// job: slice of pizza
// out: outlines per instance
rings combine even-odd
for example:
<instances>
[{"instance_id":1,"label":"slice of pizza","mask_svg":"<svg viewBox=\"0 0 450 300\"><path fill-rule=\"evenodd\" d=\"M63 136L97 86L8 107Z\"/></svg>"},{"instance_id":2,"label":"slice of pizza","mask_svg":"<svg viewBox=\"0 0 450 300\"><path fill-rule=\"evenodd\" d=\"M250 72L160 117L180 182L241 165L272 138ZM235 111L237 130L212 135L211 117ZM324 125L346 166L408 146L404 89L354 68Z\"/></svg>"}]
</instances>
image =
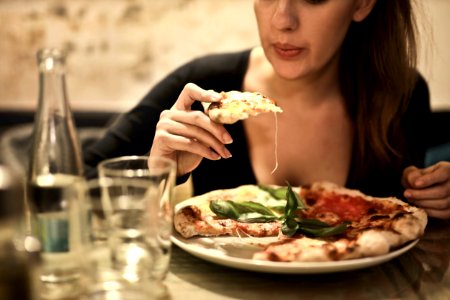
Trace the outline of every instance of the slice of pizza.
<instances>
[{"instance_id":1,"label":"slice of pizza","mask_svg":"<svg viewBox=\"0 0 450 300\"><path fill-rule=\"evenodd\" d=\"M275 101L259 93L253 92L227 91L229 92L221 92L222 98L220 101L206 104L205 111L213 121L224 124L231 124L244 119L263 113L271 112L278 113L282 112L282 109L275 104Z\"/></svg>"},{"instance_id":2,"label":"slice of pizza","mask_svg":"<svg viewBox=\"0 0 450 300\"><path fill-rule=\"evenodd\" d=\"M239 187L231 189L216 190L192 198L181 203L176 208L176 212L174 218L174 227L183 237L188 238L196 236L235 236L246 235L258 237L269 236L278 236L281 224L277 219L277 212L284 208L286 201L274 198L271 194L255 185L244 185ZM220 216L211 210L212 204L225 209L226 204L237 203L245 206L248 213L252 211L254 212L253 216L257 215L257 208L251 207L253 203L262 209L266 208L272 216L272 220L267 217L262 221L258 222L258 220L252 219L253 222L246 222L251 219L251 215L245 220L241 220ZM230 211L236 208L231 207Z\"/></svg>"},{"instance_id":3,"label":"slice of pizza","mask_svg":"<svg viewBox=\"0 0 450 300\"><path fill-rule=\"evenodd\" d=\"M341 234L326 238L319 238L296 232L292 237L283 237L280 241L267 246L263 251L254 254L254 259L276 261L332 261L383 255L401 246L422 236L427 223L427 216L424 210L410 205L394 197L382 198L371 197L358 191L345 188L329 182L320 182L307 186L302 187L300 195L304 202L306 209L297 212L296 216L303 220L318 220L329 225L347 223L347 229Z\"/></svg>"}]
</instances>

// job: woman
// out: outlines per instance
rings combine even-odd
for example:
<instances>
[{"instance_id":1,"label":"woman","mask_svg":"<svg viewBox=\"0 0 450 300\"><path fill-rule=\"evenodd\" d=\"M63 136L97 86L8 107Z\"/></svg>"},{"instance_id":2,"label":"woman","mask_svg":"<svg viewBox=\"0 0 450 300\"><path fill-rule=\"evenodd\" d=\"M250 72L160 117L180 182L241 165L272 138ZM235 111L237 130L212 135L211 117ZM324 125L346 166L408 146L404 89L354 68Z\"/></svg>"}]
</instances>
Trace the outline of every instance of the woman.
<instances>
[{"instance_id":1,"label":"woman","mask_svg":"<svg viewBox=\"0 0 450 300\"><path fill-rule=\"evenodd\" d=\"M254 8L262 46L241 52L203 57L181 67L156 86L137 107L124 117L94 149L86 155L86 161L93 166L104 158L128 154L144 154L151 148L150 155L165 156L178 162L178 176L183 177L192 174L195 194L219 188L231 188L243 184L259 183L284 185L287 181L296 186L319 180L329 180L376 196L403 195L411 202L424 208L431 217L450 219L450 163L441 163L422 170L427 142L426 126L430 113L427 85L415 70L415 30L410 0L254 0ZM278 115L276 124L273 115L265 114L228 126L214 123L202 111L200 102L212 102L221 99L217 92L230 90L257 91L276 100L284 112ZM277 142L278 168L272 173L275 163L274 146Z\"/></svg>"}]
</instances>

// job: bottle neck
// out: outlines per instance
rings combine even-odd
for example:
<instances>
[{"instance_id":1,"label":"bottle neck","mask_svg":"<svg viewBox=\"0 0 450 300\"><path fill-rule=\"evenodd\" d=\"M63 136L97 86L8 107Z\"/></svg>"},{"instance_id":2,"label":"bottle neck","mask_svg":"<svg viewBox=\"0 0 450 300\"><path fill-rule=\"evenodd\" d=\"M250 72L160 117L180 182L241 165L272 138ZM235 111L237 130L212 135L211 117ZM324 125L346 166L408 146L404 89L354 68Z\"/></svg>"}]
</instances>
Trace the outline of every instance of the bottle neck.
<instances>
[{"instance_id":1,"label":"bottle neck","mask_svg":"<svg viewBox=\"0 0 450 300\"><path fill-rule=\"evenodd\" d=\"M66 92L64 58L61 53L42 53L38 56L39 66L39 86L38 109L41 114L43 113L48 116L55 115L61 117L67 117L71 118L69 111L70 111L66 93Z\"/></svg>"},{"instance_id":2,"label":"bottle neck","mask_svg":"<svg viewBox=\"0 0 450 300\"><path fill-rule=\"evenodd\" d=\"M38 177L43 176L64 175L74 175L79 176L83 175L82 166L81 149L79 143L76 129L66 94L65 73L65 58L61 51L57 49L45 49L38 52L39 84L38 106L35 118L35 123L33 137L33 150L30 162L29 180L35 183L39 181Z\"/></svg>"}]
</instances>

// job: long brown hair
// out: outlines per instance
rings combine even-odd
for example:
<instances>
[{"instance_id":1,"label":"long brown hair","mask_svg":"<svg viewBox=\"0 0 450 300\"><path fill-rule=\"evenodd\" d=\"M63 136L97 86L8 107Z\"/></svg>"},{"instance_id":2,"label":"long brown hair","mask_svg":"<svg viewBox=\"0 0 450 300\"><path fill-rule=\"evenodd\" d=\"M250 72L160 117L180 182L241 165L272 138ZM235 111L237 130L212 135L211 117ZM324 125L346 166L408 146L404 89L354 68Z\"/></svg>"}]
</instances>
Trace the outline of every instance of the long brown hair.
<instances>
[{"instance_id":1,"label":"long brown hair","mask_svg":"<svg viewBox=\"0 0 450 300\"><path fill-rule=\"evenodd\" d=\"M363 22L355 22L351 25L342 49L340 73L342 91L347 101L348 109L355 125L355 133L354 158L357 161L355 175L362 172L369 164L376 164L380 169L384 166L396 164L404 146L400 129L400 116L404 113L409 98L415 84L417 75L415 70L417 53L416 46L416 25L411 0L378 0L369 16Z\"/></svg>"}]
</instances>

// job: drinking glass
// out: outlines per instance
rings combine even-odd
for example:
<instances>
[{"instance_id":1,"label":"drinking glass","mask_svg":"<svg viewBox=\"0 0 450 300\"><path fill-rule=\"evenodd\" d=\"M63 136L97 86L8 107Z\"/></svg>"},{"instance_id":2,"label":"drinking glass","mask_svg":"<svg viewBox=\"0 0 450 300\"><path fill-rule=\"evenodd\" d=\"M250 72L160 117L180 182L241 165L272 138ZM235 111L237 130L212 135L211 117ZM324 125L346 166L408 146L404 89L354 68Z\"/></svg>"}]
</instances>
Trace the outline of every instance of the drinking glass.
<instances>
[{"instance_id":1,"label":"drinking glass","mask_svg":"<svg viewBox=\"0 0 450 300\"><path fill-rule=\"evenodd\" d=\"M176 164L172 160L161 157L135 156L124 156L103 161L98 165L99 178L125 179L143 183L147 186L147 202L150 217L149 224L149 233L151 237L151 247L153 262L151 270L151 278L158 280L163 280L168 272L171 252L171 238L173 223L173 212L172 197L174 186L176 171Z\"/></svg>"},{"instance_id":2,"label":"drinking glass","mask_svg":"<svg viewBox=\"0 0 450 300\"><path fill-rule=\"evenodd\" d=\"M85 251L87 263L86 284L86 294L84 299L112 299L113 294L121 297L116 299L153 299L155 295L164 290L164 286L158 284L152 277L156 243L155 228L157 224L153 221L157 215L157 211L151 205L152 188L144 181L125 178L101 178L88 181L86 187L86 194L84 206L85 210L84 216L85 224L84 237Z\"/></svg>"}]
</instances>

